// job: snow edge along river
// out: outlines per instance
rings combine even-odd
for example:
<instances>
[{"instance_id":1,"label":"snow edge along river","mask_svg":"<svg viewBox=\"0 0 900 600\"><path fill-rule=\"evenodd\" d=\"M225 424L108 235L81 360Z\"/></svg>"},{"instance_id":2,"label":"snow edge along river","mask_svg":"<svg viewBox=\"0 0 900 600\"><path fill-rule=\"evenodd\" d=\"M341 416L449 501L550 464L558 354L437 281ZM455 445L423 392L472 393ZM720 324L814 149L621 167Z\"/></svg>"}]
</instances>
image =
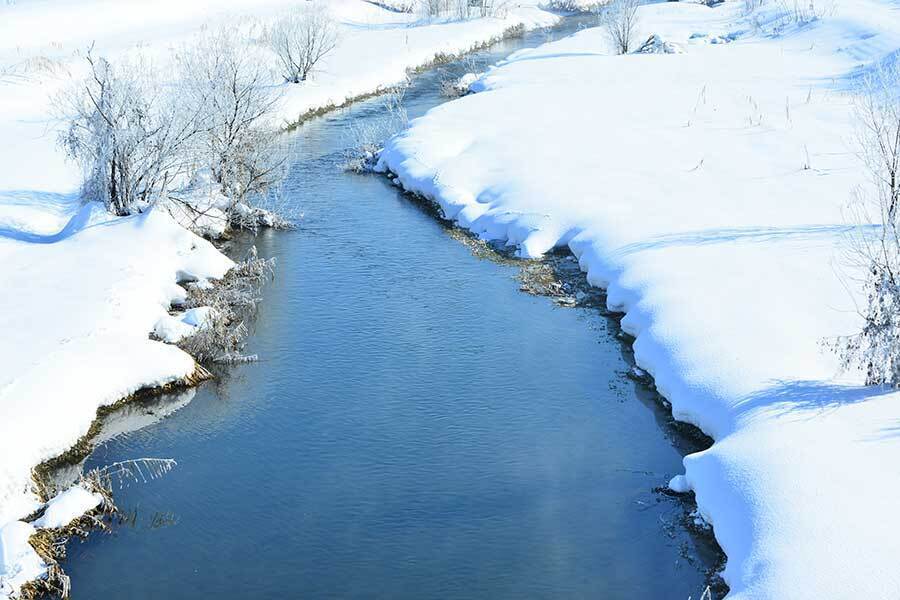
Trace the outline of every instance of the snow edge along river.
<instances>
[{"instance_id":1,"label":"snow edge along river","mask_svg":"<svg viewBox=\"0 0 900 600\"><path fill-rule=\"evenodd\" d=\"M672 54L611 56L602 31L590 30L534 50L518 52L472 84L473 94L434 109L388 143L377 165L406 190L437 203L445 216L485 239L517 246L520 257L538 257L555 247L569 247L594 286L607 288L609 309L626 313L621 327L633 336L637 364L650 373L678 419L693 423L716 440L712 448L685 458L686 474L671 481L672 490L691 490L729 560L723 574L732 598L819 598L898 597L900 578L894 564L900 542L887 532L900 530L900 519L890 500L900 491L900 476L892 466L900 459L895 426L900 417L896 393L862 385L860 372L840 373L838 358L821 343L861 329L854 305L863 293L846 283L863 279L842 263L848 226L844 209L854 188L866 185L865 172L848 142L856 132L846 81L900 48L898 16L889 1L865 0L801 19L768 5L747 16L743 2L731 1L712 8L695 3L665 3L642 7L640 40L654 33L671 44Z\"/></svg>"}]
</instances>

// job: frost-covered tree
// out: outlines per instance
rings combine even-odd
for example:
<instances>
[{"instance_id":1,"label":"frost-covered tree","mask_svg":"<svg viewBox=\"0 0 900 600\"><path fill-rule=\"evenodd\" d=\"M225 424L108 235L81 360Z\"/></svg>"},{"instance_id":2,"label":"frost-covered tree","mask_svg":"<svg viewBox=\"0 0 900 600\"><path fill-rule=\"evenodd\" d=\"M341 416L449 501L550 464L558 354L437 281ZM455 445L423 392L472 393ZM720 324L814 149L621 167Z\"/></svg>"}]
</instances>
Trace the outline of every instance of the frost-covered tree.
<instances>
[{"instance_id":1,"label":"frost-covered tree","mask_svg":"<svg viewBox=\"0 0 900 600\"><path fill-rule=\"evenodd\" d=\"M228 225L255 229L258 225L283 226L289 222L270 211L261 210L257 205L284 176L285 148L273 117L279 95L269 83L272 77L248 51L237 31L228 29L202 35L197 42L182 49L164 85L150 64L140 58L114 63L87 53L89 76L59 96L57 104L61 116L69 122L59 138L68 155L82 165L85 174L83 190L85 197L103 201L109 211L119 216L138 212L161 199L180 203L183 213L195 221L215 209ZM202 188L226 200L198 207L194 203L199 188L191 181L211 183Z\"/></svg>"},{"instance_id":2,"label":"frost-covered tree","mask_svg":"<svg viewBox=\"0 0 900 600\"><path fill-rule=\"evenodd\" d=\"M56 99L58 107L70 124L60 135L60 142L68 156L80 164L85 172L84 191L86 197L103 201L109 211L117 215L126 215L141 211L166 193L173 183L183 179L190 167L191 145L196 142L201 128L196 115L185 110L159 85L151 65L142 60L124 60L116 65L101 57L94 57L89 50L86 57L90 75Z\"/></svg>"},{"instance_id":3,"label":"frost-covered tree","mask_svg":"<svg viewBox=\"0 0 900 600\"><path fill-rule=\"evenodd\" d=\"M270 46L276 55L280 69L286 81L297 83L305 81L322 58L331 52L337 47L339 39L337 24L325 4L320 2L315 2L308 6L300 7L285 14L273 26L269 35Z\"/></svg>"},{"instance_id":4,"label":"frost-covered tree","mask_svg":"<svg viewBox=\"0 0 900 600\"><path fill-rule=\"evenodd\" d=\"M200 168L207 168L229 202L225 212L232 226L255 228L258 220L251 204L280 182L284 175L285 156L279 128L273 122L273 113L281 96L267 83L272 78L260 61L246 51L249 43L242 43L242 37L237 30L228 28L203 35L196 43L184 49L179 56L182 103L199 118L201 127L195 160Z\"/></svg>"},{"instance_id":5,"label":"frost-covered tree","mask_svg":"<svg viewBox=\"0 0 900 600\"><path fill-rule=\"evenodd\" d=\"M859 311L865 324L859 334L839 340L838 349L845 367L859 364L865 369L867 383L900 385L900 213L900 96L900 68L894 66L880 69L863 80L863 92L859 97L856 107L859 124L858 147L871 179L871 189L858 191L855 196L853 219L858 226L850 241L851 259L867 274L864 280L865 304Z\"/></svg>"},{"instance_id":6,"label":"frost-covered tree","mask_svg":"<svg viewBox=\"0 0 900 600\"><path fill-rule=\"evenodd\" d=\"M634 47L638 24L638 10L641 0L611 0L601 15L601 22L617 54L627 54Z\"/></svg>"}]
</instances>

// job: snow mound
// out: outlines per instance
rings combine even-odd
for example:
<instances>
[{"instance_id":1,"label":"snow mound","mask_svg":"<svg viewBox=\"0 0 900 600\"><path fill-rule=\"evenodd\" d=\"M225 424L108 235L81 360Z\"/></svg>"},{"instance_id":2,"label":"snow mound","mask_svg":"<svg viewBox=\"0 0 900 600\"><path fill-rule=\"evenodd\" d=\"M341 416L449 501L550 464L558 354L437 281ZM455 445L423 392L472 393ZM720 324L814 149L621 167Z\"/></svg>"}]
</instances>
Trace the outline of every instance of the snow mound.
<instances>
[{"instance_id":1,"label":"snow mound","mask_svg":"<svg viewBox=\"0 0 900 600\"><path fill-rule=\"evenodd\" d=\"M215 316L215 309L208 307L196 307L178 315L162 315L153 328L154 335L160 340L172 344L176 343L206 327L211 323Z\"/></svg>"},{"instance_id":2,"label":"snow mound","mask_svg":"<svg viewBox=\"0 0 900 600\"><path fill-rule=\"evenodd\" d=\"M470 92L472 84L478 79L479 75L475 73L467 73L460 78L456 83L456 88L458 92L462 95L466 94Z\"/></svg>"},{"instance_id":3,"label":"snow mound","mask_svg":"<svg viewBox=\"0 0 900 600\"><path fill-rule=\"evenodd\" d=\"M97 507L104 501L100 494L90 492L77 484L58 494L45 505L43 515L31 524L21 521L11 521L0 528L0 598L13 598L23 584L41 577L47 572L47 566L28 541L38 528L55 529L65 527L76 519Z\"/></svg>"},{"instance_id":4,"label":"snow mound","mask_svg":"<svg viewBox=\"0 0 900 600\"><path fill-rule=\"evenodd\" d=\"M99 494L90 492L79 485L75 485L57 495L47 503L44 514L40 518L33 522L33 526L37 528L61 528L66 526L76 519L100 505L103 501L103 497Z\"/></svg>"},{"instance_id":5,"label":"snow mound","mask_svg":"<svg viewBox=\"0 0 900 600\"><path fill-rule=\"evenodd\" d=\"M676 475L669 481L668 486L669 490L673 492L681 494L689 492L691 489L689 483L684 475Z\"/></svg>"},{"instance_id":6,"label":"snow mound","mask_svg":"<svg viewBox=\"0 0 900 600\"><path fill-rule=\"evenodd\" d=\"M30 545L29 540L36 530L32 525L19 521L12 521L0 528L0 598L12 597L23 584L41 577L46 571L47 566Z\"/></svg>"}]
</instances>

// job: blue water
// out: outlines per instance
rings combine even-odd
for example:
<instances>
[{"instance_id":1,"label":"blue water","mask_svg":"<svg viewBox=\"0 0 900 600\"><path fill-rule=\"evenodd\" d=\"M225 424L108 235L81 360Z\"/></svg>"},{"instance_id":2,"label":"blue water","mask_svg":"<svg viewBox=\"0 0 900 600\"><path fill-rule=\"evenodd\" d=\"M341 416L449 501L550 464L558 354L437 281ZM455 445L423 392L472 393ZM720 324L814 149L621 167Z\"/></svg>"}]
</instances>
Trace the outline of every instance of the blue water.
<instances>
[{"instance_id":1,"label":"blue water","mask_svg":"<svg viewBox=\"0 0 900 600\"><path fill-rule=\"evenodd\" d=\"M112 531L71 543L66 564L76 599L283 598L507 598L578 597L635 599L700 597L714 555L708 544L686 529L686 503L653 490L681 471L682 454L696 445L680 434L651 392L622 375L630 368L628 350L615 336L617 324L591 308L565 308L519 291L515 266L477 258L426 211L382 178L342 171L350 122L383 118L378 99L306 124L296 132L297 154L286 193L305 213L298 231L264 233L256 242L262 256L278 256L277 277L267 288L248 348L262 358L200 388L186 406L154 424L98 446L87 467L138 457L173 457L180 465L161 480L120 490L116 500L131 518ZM452 65L417 79L406 100L413 116L443 101L436 92L442 73L462 68ZM543 42L546 34L537 33L479 55L490 62L519 47ZM162 413L173 398L163 398L140 410Z\"/></svg>"}]
</instances>

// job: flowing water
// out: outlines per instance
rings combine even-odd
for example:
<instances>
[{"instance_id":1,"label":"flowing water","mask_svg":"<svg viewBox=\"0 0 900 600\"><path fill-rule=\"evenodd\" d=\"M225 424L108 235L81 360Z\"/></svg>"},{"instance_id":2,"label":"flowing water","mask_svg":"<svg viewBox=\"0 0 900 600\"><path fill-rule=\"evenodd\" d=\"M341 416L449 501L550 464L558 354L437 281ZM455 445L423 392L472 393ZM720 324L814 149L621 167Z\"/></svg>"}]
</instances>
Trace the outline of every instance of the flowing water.
<instances>
[{"instance_id":1,"label":"flowing water","mask_svg":"<svg viewBox=\"0 0 900 600\"><path fill-rule=\"evenodd\" d=\"M699 598L717 555L710 543L690 529L687 502L654 490L682 470L680 458L697 444L681 434L652 391L626 377L631 358L612 321L593 308L565 308L519 291L516 266L477 258L428 212L379 176L351 174L341 168L353 125L384 119L383 101L374 99L309 122L292 134L298 144L286 197L304 212L299 230L264 233L256 240L261 256L278 256L277 278L267 287L248 350L261 358L197 389L126 409L107 426L107 438L88 460L87 468L129 458L173 457L180 465L165 478L120 490L116 500L129 516L109 534L70 543L67 566L75 599L284 598L519 598L524 597ZM454 63L418 76L405 98L413 117L446 100L438 94L440 79L467 67ZM494 62L514 50L571 32L581 24L575 19L553 33L536 32L478 54L477 61Z\"/></svg>"}]
</instances>

